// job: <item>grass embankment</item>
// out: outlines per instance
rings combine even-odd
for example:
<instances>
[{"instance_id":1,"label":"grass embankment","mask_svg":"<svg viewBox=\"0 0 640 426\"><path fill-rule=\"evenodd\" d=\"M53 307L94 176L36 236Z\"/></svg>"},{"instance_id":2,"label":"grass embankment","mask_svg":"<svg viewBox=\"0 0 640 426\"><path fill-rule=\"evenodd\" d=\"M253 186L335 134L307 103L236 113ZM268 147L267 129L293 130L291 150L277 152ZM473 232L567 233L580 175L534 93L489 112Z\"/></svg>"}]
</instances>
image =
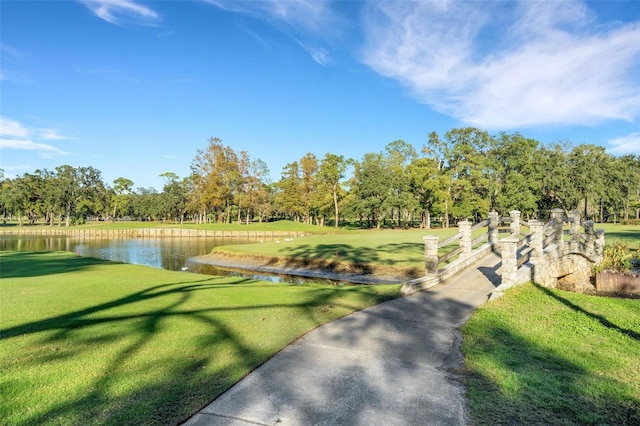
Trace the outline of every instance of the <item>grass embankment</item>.
<instances>
[{"instance_id":1,"label":"grass embankment","mask_svg":"<svg viewBox=\"0 0 640 426\"><path fill-rule=\"evenodd\" d=\"M596 297L540 287L531 284L509 290L501 299L479 308L462 328L468 390L472 424L527 424L576 425L592 424L623 425L640 424L640 300Z\"/></svg>"},{"instance_id":2,"label":"grass embankment","mask_svg":"<svg viewBox=\"0 0 640 426\"><path fill-rule=\"evenodd\" d=\"M428 234L438 235L444 238L457 232L457 228L442 230L384 230L352 231L329 235L315 235L293 238L289 238L261 243L223 246L215 247L212 253L215 256L249 260L260 260L265 263L287 267L299 267L324 268L331 271L372 274L384 276L396 276L415 277L424 275L424 243L422 237Z\"/></svg>"},{"instance_id":3,"label":"grass embankment","mask_svg":"<svg viewBox=\"0 0 640 426\"><path fill-rule=\"evenodd\" d=\"M264 262L286 266L303 266L324 268L349 272L355 272L412 277L424 274L424 247L423 236L428 235L439 236L441 241L458 232L458 228L443 229L381 230L356 230L327 235L314 235L269 242L216 247L211 254L223 257L233 257L237 259L259 259ZM620 240L632 245L640 243L640 226L628 226L609 224L602 225L598 224L595 228L604 228L607 243ZM439 250L441 255L458 247L459 242L455 241ZM475 232L473 238L486 231L485 227ZM509 236L505 233L500 235L500 239Z\"/></svg>"},{"instance_id":4,"label":"grass embankment","mask_svg":"<svg viewBox=\"0 0 640 426\"><path fill-rule=\"evenodd\" d=\"M182 273L79 257L66 253L2 252L0 256L1 276L0 323L0 424L177 424L202 407L293 340L321 324L399 295L399 286L349 286L337 287L306 285L298 286L266 283L233 277L216 277Z\"/></svg>"}]
</instances>

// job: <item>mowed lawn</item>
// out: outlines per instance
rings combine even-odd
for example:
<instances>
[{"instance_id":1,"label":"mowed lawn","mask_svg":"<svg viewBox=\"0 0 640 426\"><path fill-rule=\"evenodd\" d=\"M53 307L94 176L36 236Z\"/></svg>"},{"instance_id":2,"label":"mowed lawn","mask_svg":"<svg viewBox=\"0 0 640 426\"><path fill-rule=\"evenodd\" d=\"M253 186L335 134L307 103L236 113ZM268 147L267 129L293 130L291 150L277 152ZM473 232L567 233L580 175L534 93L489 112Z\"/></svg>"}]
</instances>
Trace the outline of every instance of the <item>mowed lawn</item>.
<instances>
[{"instance_id":1,"label":"mowed lawn","mask_svg":"<svg viewBox=\"0 0 640 426\"><path fill-rule=\"evenodd\" d=\"M399 295L399 285L365 286L331 286L274 284L233 277L216 277L177 272L79 257L69 253L1 252L0 257L0 394L0 424L177 424L189 417L278 351L306 332L326 322Z\"/></svg>"},{"instance_id":2,"label":"mowed lawn","mask_svg":"<svg viewBox=\"0 0 640 426\"><path fill-rule=\"evenodd\" d=\"M471 424L486 425L500 424L509 425L543 424L548 425L640 425L640 299L609 298L584 295L527 284L507 291L501 299L486 304L479 308L462 328Z\"/></svg>"},{"instance_id":3,"label":"mowed lawn","mask_svg":"<svg viewBox=\"0 0 640 426\"><path fill-rule=\"evenodd\" d=\"M301 259L328 264L341 262L350 264L370 266L372 270L379 274L405 274L416 276L424 275L424 245L423 236L428 235L438 235L441 240L458 232L457 227L448 229L416 230L361 230L345 231L337 234L317 235L282 239L257 243L215 247L213 253L222 255L267 257L282 260L286 263L286 259Z\"/></svg>"}]
</instances>

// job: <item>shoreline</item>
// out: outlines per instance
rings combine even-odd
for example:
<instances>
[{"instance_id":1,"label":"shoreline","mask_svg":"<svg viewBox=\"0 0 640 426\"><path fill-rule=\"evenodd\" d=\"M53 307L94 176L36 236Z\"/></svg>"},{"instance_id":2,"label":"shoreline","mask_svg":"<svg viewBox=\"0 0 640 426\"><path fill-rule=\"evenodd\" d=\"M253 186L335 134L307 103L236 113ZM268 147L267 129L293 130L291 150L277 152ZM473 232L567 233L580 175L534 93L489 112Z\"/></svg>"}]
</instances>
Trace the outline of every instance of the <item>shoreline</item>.
<instances>
[{"instance_id":1,"label":"shoreline","mask_svg":"<svg viewBox=\"0 0 640 426\"><path fill-rule=\"evenodd\" d=\"M395 275L382 275L367 271L351 271L344 263L323 265L322 264L310 265L308 260L284 259L260 257L243 255L235 256L227 254L223 255L210 253L205 255L196 256L188 259L189 262L216 267L222 269L238 270L238 271L288 275L309 278L323 279L335 281L342 281L355 284L404 284L412 278Z\"/></svg>"}]
</instances>

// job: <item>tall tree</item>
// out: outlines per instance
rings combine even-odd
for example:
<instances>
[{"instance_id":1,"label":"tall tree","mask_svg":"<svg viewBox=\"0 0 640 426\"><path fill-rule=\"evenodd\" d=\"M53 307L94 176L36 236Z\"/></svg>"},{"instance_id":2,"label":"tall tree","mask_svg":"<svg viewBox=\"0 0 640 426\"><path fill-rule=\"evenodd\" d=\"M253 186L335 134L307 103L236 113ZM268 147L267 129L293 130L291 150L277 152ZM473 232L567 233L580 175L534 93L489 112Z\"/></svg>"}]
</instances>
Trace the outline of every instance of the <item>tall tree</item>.
<instances>
[{"instance_id":1,"label":"tall tree","mask_svg":"<svg viewBox=\"0 0 640 426\"><path fill-rule=\"evenodd\" d=\"M317 192L316 177L318 170L318 161L315 155L311 153L308 153L300 159L299 166L301 175L300 184L301 196L303 204L303 219L304 223L311 224L313 220L311 211L313 202L313 195Z\"/></svg>"},{"instance_id":2,"label":"tall tree","mask_svg":"<svg viewBox=\"0 0 640 426\"><path fill-rule=\"evenodd\" d=\"M354 185L351 186L355 196L353 199L355 206L351 209L358 211L366 216L374 225L378 229L380 229L385 218L384 201L389 196L390 188L390 181L387 168L385 166L384 155L380 153L366 153L361 161L354 164Z\"/></svg>"},{"instance_id":3,"label":"tall tree","mask_svg":"<svg viewBox=\"0 0 640 426\"><path fill-rule=\"evenodd\" d=\"M568 160L567 143L556 143L549 146L545 146L541 147L536 156L539 163L546 172L541 178L540 192L538 195L538 211L543 212L547 212L553 208L562 208L567 213L576 207L579 199L579 195L572 182Z\"/></svg>"},{"instance_id":4,"label":"tall tree","mask_svg":"<svg viewBox=\"0 0 640 426\"><path fill-rule=\"evenodd\" d=\"M344 156L327 153L323 158L320 164L318 174L318 178L331 192L331 198L333 202L334 216L334 227L339 228L339 197L342 191L341 181L345 176L346 169L353 161L345 158Z\"/></svg>"},{"instance_id":5,"label":"tall tree","mask_svg":"<svg viewBox=\"0 0 640 426\"><path fill-rule=\"evenodd\" d=\"M433 158L417 158L408 165L406 169L406 173L408 177L411 191L420 209L421 218L420 223L420 228L431 228L431 213L441 213L439 206L443 204L443 197L447 197L444 190L446 183L440 173L437 160Z\"/></svg>"},{"instance_id":6,"label":"tall tree","mask_svg":"<svg viewBox=\"0 0 640 426\"><path fill-rule=\"evenodd\" d=\"M606 189L602 194L600 205L600 220L604 222L605 216L605 208L616 218L620 211L622 219L628 219L632 216L636 218L640 218L640 155L633 155L629 154L618 157L611 157L608 162L606 168L607 169L605 185Z\"/></svg>"},{"instance_id":7,"label":"tall tree","mask_svg":"<svg viewBox=\"0 0 640 426\"><path fill-rule=\"evenodd\" d=\"M163 223L166 218L177 220L183 225L187 207L188 187L189 182L188 178L180 179L178 175L172 172L165 172L159 176L165 178L165 182L161 196L162 203Z\"/></svg>"},{"instance_id":8,"label":"tall tree","mask_svg":"<svg viewBox=\"0 0 640 426\"><path fill-rule=\"evenodd\" d=\"M238 156L232 148L223 145L221 139L210 138L208 148L198 150L191 166L194 189L197 193L198 209L202 217L206 218L209 212L214 212L217 221L224 221L229 222L234 198L241 180L240 176Z\"/></svg>"},{"instance_id":9,"label":"tall tree","mask_svg":"<svg viewBox=\"0 0 640 426\"><path fill-rule=\"evenodd\" d=\"M299 221L304 212L302 195L301 190L302 185L301 181L299 165L297 161L295 161L285 165L282 170L281 179L278 185L278 191L276 199L278 206L278 210L282 213L296 221Z\"/></svg>"},{"instance_id":10,"label":"tall tree","mask_svg":"<svg viewBox=\"0 0 640 426\"><path fill-rule=\"evenodd\" d=\"M589 203L589 199L593 201L599 200L606 190L605 185L605 177L606 175L605 166L608 160L608 155L605 151L605 148L601 146L581 144L573 148L568 157L569 172L571 177L571 183L575 189L583 204L583 211L585 219L590 216Z\"/></svg>"},{"instance_id":11,"label":"tall tree","mask_svg":"<svg viewBox=\"0 0 640 426\"><path fill-rule=\"evenodd\" d=\"M418 157L414 147L402 140L397 140L388 144L385 148L384 166L389 180L389 192L383 203L384 209L390 211L397 221L398 226L401 226L402 217L409 221L411 215L418 207L417 201L411 192L410 176L406 172L406 167Z\"/></svg>"},{"instance_id":12,"label":"tall tree","mask_svg":"<svg viewBox=\"0 0 640 426\"><path fill-rule=\"evenodd\" d=\"M162 196L153 187L146 188L138 187L133 195L132 200L133 213L137 218L137 220L144 221L152 221L163 217L164 211L162 200Z\"/></svg>"},{"instance_id":13,"label":"tall tree","mask_svg":"<svg viewBox=\"0 0 640 426\"><path fill-rule=\"evenodd\" d=\"M253 215L257 212L260 219L262 221L264 210L264 204L269 201L265 182L268 178L269 170L265 162L259 159L255 160L251 160L247 151L241 151L239 161L240 183L238 193L236 197L238 209L237 215L238 223L241 223L241 218L243 211L245 214L245 224L250 223Z\"/></svg>"},{"instance_id":14,"label":"tall tree","mask_svg":"<svg viewBox=\"0 0 640 426\"><path fill-rule=\"evenodd\" d=\"M541 167L537 157L538 151L538 141L526 138L517 133L512 135L501 133L498 140L498 145L494 152L494 157L496 161L496 168L497 180L492 192L493 203L492 208L506 215L509 210L518 210L528 217L534 216L537 212L537 203L541 180L545 172Z\"/></svg>"},{"instance_id":15,"label":"tall tree","mask_svg":"<svg viewBox=\"0 0 640 426\"><path fill-rule=\"evenodd\" d=\"M117 177L113 182L113 190L114 194L113 198L113 205L112 220L117 220L118 216L118 207L126 206L129 202L129 196L131 192L134 182L129 179L122 177Z\"/></svg>"}]
</instances>

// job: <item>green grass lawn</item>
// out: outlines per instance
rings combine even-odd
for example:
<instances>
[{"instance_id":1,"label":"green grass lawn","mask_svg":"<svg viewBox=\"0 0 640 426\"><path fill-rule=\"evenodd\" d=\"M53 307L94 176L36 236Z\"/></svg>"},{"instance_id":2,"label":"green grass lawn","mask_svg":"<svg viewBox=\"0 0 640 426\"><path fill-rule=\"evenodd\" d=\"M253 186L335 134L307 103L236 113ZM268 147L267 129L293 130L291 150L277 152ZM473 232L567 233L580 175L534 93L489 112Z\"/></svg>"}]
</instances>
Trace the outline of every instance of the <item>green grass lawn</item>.
<instances>
[{"instance_id":1,"label":"green grass lawn","mask_svg":"<svg viewBox=\"0 0 640 426\"><path fill-rule=\"evenodd\" d=\"M334 262L343 262L360 265L368 265L375 267L376 273L401 273L405 272L420 275L424 274L424 243L422 237L426 235L438 235L443 239L458 232L456 228L441 230L382 230L352 231L328 235L314 235L260 243L215 247L214 253L230 254L238 256L248 255L284 259L304 259L329 263Z\"/></svg>"},{"instance_id":2,"label":"green grass lawn","mask_svg":"<svg viewBox=\"0 0 640 426\"><path fill-rule=\"evenodd\" d=\"M424 271L424 245L422 237L426 235L438 235L441 241L458 232L458 227L449 229L395 230L373 230L345 231L337 234L325 235L314 235L270 242L215 247L214 252L242 255L242 254L286 259L291 258L344 262L385 266L391 271L416 270ZM622 240L631 244L640 244L640 226L606 225L597 224L595 228L604 228L607 243ZM458 242L456 241L440 250L441 255L458 247ZM474 238L487 230L483 228L474 233ZM509 234L500 234L501 239Z\"/></svg>"},{"instance_id":3,"label":"green grass lawn","mask_svg":"<svg viewBox=\"0 0 640 426\"><path fill-rule=\"evenodd\" d=\"M1 252L0 257L0 293L0 424L177 424L197 411L293 340L319 325L363 308L399 296L399 286L331 286L274 284L233 277L215 277L169 271L75 256L69 253Z\"/></svg>"},{"instance_id":4,"label":"green grass lawn","mask_svg":"<svg viewBox=\"0 0 640 426\"><path fill-rule=\"evenodd\" d=\"M462 328L467 381L472 424L619 425L640 425L640 300L608 298L571 293L535 286L530 284L509 290L502 298L481 307Z\"/></svg>"},{"instance_id":5,"label":"green grass lawn","mask_svg":"<svg viewBox=\"0 0 640 426\"><path fill-rule=\"evenodd\" d=\"M605 238L606 244L611 244L617 241L622 241L631 245L634 247L640 247L640 226L636 225L605 224L604 224L594 224L596 229L600 228L605 230Z\"/></svg>"}]
</instances>

